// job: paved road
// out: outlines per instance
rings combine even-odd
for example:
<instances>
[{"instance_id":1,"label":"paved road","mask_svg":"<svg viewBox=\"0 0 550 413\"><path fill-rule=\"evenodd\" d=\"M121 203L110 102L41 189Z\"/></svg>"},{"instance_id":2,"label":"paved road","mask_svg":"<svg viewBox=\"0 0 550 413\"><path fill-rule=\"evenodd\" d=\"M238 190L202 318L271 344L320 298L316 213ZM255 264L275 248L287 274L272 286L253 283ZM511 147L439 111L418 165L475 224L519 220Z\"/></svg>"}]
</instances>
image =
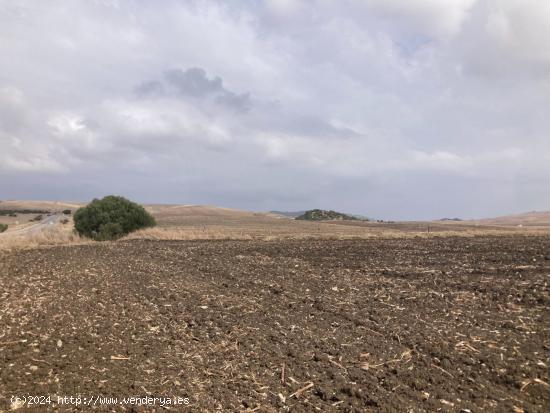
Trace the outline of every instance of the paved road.
<instances>
[{"instance_id":1,"label":"paved road","mask_svg":"<svg viewBox=\"0 0 550 413\"><path fill-rule=\"evenodd\" d=\"M40 232L49 227L59 222L63 218L63 214L59 213L60 214L55 214L46 216L42 221L35 223L31 225L20 228L16 228L12 230L8 229L4 234L8 235L9 234L15 234L19 235L30 234L34 234Z\"/></svg>"}]
</instances>

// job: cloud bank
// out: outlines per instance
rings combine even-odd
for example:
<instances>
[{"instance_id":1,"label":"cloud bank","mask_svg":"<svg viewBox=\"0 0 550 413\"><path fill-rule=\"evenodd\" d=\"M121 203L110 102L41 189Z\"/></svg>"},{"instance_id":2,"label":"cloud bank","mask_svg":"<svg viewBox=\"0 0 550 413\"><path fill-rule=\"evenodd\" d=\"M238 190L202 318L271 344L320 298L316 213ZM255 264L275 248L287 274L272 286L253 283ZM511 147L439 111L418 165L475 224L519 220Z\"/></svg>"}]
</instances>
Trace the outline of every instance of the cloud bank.
<instances>
[{"instance_id":1,"label":"cloud bank","mask_svg":"<svg viewBox=\"0 0 550 413\"><path fill-rule=\"evenodd\" d=\"M4 63L0 69L0 198L85 200L112 192L144 202L204 203L259 210L323 207L390 219L421 219L447 216L480 217L550 207L550 53L545 40L550 38L550 4L543 0L489 0L415 1L344 0L339 2L286 0L219 2L167 0L161 4L136 1L56 1L49 3L10 0L0 3L0 51Z\"/></svg>"}]
</instances>

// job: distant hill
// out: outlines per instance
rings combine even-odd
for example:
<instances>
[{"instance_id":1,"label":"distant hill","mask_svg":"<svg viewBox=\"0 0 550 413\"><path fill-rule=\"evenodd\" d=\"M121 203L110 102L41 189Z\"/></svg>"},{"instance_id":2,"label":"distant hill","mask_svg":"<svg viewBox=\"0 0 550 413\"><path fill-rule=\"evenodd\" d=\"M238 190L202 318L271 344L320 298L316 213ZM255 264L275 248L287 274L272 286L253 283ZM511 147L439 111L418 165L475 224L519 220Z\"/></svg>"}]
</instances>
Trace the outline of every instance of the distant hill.
<instances>
[{"instance_id":1,"label":"distant hill","mask_svg":"<svg viewBox=\"0 0 550 413\"><path fill-rule=\"evenodd\" d=\"M286 217L291 218L295 218L301 215L302 215L307 211L270 211L270 214L272 214Z\"/></svg>"},{"instance_id":2,"label":"distant hill","mask_svg":"<svg viewBox=\"0 0 550 413\"><path fill-rule=\"evenodd\" d=\"M60 211L66 209L76 210L80 207L86 205L83 203L63 202L59 201L40 201L18 200L0 200L0 210L25 210L56 211Z\"/></svg>"},{"instance_id":3,"label":"distant hill","mask_svg":"<svg viewBox=\"0 0 550 413\"><path fill-rule=\"evenodd\" d=\"M475 222L482 225L490 225L513 226L550 226L550 211L533 211L530 212L512 215L476 220Z\"/></svg>"},{"instance_id":4,"label":"distant hill","mask_svg":"<svg viewBox=\"0 0 550 413\"><path fill-rule=\"evenodd\" d=\"M313 209L307 211L294 219L298 220L319 221L332 220L359 220L357 217L350 215L330 210Z\"/></svg>"},{"instance_id":5,"label":"distant hill","mask_svg":"<svg viewBox=\"0 0 550 413\"><path fill-rule=\"evenodd\" d=\"M195 216L202 217L210 217L235 218L258 215L264 215L264 214L241 210L207 205L174 204L142 204L148 211L154 215L163 216L184 216L191 217Z\"/></svg>"}]
</instances>

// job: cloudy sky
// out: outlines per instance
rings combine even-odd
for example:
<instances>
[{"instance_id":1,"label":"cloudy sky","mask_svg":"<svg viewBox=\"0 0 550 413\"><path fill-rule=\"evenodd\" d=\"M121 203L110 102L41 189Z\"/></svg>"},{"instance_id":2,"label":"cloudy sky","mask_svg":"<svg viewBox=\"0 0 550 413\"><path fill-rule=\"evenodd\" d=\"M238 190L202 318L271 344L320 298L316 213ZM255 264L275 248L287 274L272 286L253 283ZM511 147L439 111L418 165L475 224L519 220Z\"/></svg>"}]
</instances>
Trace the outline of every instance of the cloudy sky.
<instances>
[{"instance_id":1,"label":"cloudy sky","mask_svg":"<svg viewBox=\"0 0 550 413\"><path fill-rule=\"evenodd\" d=\"M166 1L124 0L48 1L0 0L0 199L42 199L87 200L114 192L141 202L210 204L255 210L301 210L318 206L387 219L419 219L449 217L482 217L534 210L550 210L550 6L549 0L304 0Z\"/></svg>"}]
</instances>

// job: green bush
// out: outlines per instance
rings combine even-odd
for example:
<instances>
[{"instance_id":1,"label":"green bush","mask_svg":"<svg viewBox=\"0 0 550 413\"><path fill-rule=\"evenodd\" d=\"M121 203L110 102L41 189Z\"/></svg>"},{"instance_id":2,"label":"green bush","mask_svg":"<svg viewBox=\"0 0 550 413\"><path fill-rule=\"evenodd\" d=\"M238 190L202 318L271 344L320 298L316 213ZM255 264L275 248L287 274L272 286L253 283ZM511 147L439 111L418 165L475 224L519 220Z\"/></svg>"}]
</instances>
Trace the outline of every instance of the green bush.
<instances>
[{"instance_id":1,"label":"green bush","mask_svg":"<svg viewBox=\"0 0 550 413\"><path fill-rule=\"evenodd\" d=\"M66 209L61 212L66 215L70 215L71 214L71 210L70 209Z\"/></svg>"},{"instance_id":2,"label":"green bush","mask_svg":"<svg viewBox=\"0 0 550 413\"><path fill-rule=\"evenodd\" d=\"M7 224L1 224L0 222L0 233L1 233L7 230L8 226Z\"/></svg>"},{"instance_id":3,"label":"green bush","mask_svg":"<svg viewBox=\"0 0 550 413\"><path fill-rule=\"evenodd\" d=\"M75 229L81 235L100 241L117 239L135 230L156 225L154 218L141 206L122 197L121 196L107 196L100 200L95 199L87 206L77 210L74 215Z\"/></svg>"}]
</instances>

